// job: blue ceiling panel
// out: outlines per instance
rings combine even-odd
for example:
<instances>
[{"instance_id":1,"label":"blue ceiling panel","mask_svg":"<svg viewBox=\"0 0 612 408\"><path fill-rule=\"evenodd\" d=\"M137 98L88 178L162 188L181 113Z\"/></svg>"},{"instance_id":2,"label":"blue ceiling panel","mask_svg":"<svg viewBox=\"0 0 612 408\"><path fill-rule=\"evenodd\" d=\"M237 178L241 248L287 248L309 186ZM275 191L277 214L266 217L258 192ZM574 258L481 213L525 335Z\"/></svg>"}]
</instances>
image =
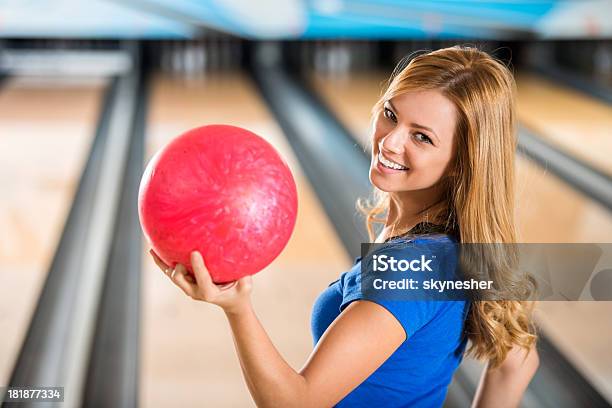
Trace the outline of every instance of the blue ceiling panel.
<instances>
[{"instance_id":1,"label":"blue ceiling panel","mask_svg":"<svg viewBox=\"0 0 612 408\"><path fill-rule=\"evenodd\" d=\"M193 38L217 31L251 39L299 39L332 38L386 39L459 38L489 39L532 38L612 38L612 0L439 0L435 1L413 0L149 0L36 0L22 1L0 0L0 37L34 37L38 36L142 38Z\"/></svg>"}]
</instances>

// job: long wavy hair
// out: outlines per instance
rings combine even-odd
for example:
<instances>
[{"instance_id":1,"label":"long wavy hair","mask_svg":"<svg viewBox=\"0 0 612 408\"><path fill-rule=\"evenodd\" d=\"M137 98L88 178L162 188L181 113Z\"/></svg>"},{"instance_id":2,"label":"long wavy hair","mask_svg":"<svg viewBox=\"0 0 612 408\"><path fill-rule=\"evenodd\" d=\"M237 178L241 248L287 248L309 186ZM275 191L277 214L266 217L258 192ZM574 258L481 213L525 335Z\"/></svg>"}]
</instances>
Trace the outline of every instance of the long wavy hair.
<instances>
[{"instance_id":1,"label":"long wavy hair","mask_svg":"<svg viewBox=\"0 0 612 408\"><path fill-rule=\"evenodd\" d=\"M457 237L460 243L511 244L516 242L514 215L514 160L516 145L515 103L516 87L512 73L506 66L485 52L472 47L456 46L429 52L412 54L399 63L390 78L386 90L372 110L373 120L382 113L384 102L405 92L423 90L438 90L454 104L458 114L458 122L455 130L456 152L447 173L440 181L446 187L440 203L442 210L430 219L428 213L422 215L426 220L434 222ZM528 349L535 343L536 337L531 317L533 302L513 300L485 301L472 301L466 321L465 332L470 342L468 353L477 358L487 360L492 367L500 365L514 345ZM385 223L390 203L389 194L374 187L373 196L368 200L359 200L358 207L366 216L366 226L371 240L375 239L375 225ZM496 261L493 257L490 261L494 269Z\"/></svg>"}]
</instances>

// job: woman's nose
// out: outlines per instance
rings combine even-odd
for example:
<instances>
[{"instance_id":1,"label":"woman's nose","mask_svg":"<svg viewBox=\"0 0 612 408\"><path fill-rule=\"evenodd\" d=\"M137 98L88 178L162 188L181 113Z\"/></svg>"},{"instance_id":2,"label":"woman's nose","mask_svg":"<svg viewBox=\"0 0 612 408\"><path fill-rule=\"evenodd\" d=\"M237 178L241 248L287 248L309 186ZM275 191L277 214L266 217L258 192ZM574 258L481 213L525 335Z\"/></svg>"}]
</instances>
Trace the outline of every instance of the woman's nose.
<instances>
[{"instance_id":1,"label":"woman's nose","mask_svg":"<svg viewBox=\"0 0 612 408\"><path fill-rule=\"evenodd\" d=\"M399 154L403 153L403 149L405 141L405 137L402 132L392 132L383 138L381 142L382 147L387 151L391 152L395 154Z\"/></svg>"}]
</instances>

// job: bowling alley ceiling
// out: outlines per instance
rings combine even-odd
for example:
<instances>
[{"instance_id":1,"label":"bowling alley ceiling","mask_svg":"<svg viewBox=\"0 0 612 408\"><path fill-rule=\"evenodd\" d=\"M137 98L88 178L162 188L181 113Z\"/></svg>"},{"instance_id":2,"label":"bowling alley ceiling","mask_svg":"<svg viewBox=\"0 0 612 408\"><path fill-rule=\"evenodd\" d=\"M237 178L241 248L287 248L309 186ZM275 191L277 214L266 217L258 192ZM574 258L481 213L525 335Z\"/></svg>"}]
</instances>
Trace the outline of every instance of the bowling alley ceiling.
<instances>
[{"instance_id":1,"label":"bowling alley ceiling","mask_svg":"<svg viewBox=\"0 0 612 408\"><path fill-rule=\"evenodd\" d=\"M0 0L0 37L13 38L59 37L64 38L195 38L216 31L250 39L385 38L473 38L496 39L525 38L609 38L612 34L612 0L439 0L435 1L419 0L197 0L36 0L25 1Z\"/></svg>"}]
</instances>

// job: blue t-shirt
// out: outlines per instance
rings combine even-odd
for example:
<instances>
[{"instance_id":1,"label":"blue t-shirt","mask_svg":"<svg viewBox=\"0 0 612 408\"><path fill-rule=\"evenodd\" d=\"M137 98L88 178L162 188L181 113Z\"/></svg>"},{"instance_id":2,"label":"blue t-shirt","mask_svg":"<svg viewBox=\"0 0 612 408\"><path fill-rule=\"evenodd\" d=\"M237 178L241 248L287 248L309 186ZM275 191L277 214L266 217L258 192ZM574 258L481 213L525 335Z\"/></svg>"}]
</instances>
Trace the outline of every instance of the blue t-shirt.
<instances>
[{"instance_id":1,"label":"blue t-shirt","mask_svg":"<svg viewBox=\"0 0 612 408\"><path fill-rule=\"evenodd\" d=\"M406 332L407 338L400 346L380 367L335 406L340 408L349 407L440 407L444 402L448 386L456 369L461 361L467 342L463 332L463 328L469 305L468 301L399 300L371 299L386 308L398 321ZM361 258L359 257L352 268L325 289L314 302L311 326L315 346L328 327L348 304L356 300L365 299L360 287ZM426 240L431 238L417 238L414 242ZM386 253L392 253L396 249L392 247ZM451 239L446 235L446 240L451 243Z\"/></svg>"}]
</instances>

